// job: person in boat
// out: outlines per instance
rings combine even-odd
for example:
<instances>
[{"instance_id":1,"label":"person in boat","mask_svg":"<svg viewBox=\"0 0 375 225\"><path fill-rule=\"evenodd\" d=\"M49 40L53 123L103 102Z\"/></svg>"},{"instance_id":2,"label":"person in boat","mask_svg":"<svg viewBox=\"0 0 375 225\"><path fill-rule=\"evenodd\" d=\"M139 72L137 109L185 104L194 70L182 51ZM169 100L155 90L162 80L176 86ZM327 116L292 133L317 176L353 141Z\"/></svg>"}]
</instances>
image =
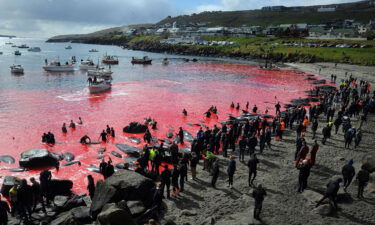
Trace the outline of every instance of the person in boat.
<instances>
[{"instance_id":1,"label":"person in boat","mask_svg":"<svg viewBox=\"0 0 375 225\"><path fill-rule=\"evenodd\" d=\"M49 60L45 59L45 65L48 65L48 61Z\"/></svg>"},{"instance_id":2,"label":"person in boat","mask_svg":"<svg viewBox=\"0 0 375 225\"><path fill-rule=\"evenodd\" d=\"M66 60L65 65L69 65L69 64Z\"/></svg>"},{"instance_id":3,"label":"person in boat","mask_svg":"<svg viewBox=\"0 0 375 225\"><path fill-rule=\"evenodd\" d=\"M61 66L60 61L59 63L58 61L57 66Z\"/></svg>"},{"instance_id":4,"label":"person in boat","mask_svg":"<svg viewBox=\"0 0 375 225\"><path fill-rule=\"evenodd\" d=\"M73 129L77 128L76 127L75 122L74 124L73 120L71 120L69 127Z\"/></svg>"},{"instance_id":5,"label":"person in boat","mask_svg":"<svg viewBox=\"0 0 375 225\"><path fill-rule=\"evenodd\" d=\"M77 122L77 124L82 125L83 123L82 119L81 118L80 116L79 119Z\"/></svg>"},{"instance_id":6,"label":"person in boat","mask_svg":"<svg viewBox=\"0 0 375 225\"><path fill-rule=\"evenodd\" d=\"M91 142L91 140L89 136L87 135L83 135L85 136L81 137L80 142L82 144L87 145L85 144L90 144Z\"/></svg>"},{"instance_id":7,"label":"person in boat","mask_svg":"<svg viewBox=\"0 0 375 225\"><path fill-rule=\"evenodd\" d=\"M187 113L186 109L182 109L184 110L182 112L184 116L187 116Z\"/></svg>"},{"instance_id":8,"label":"person in boat","mask_svg":"<svg viewBox=\"0 0 375 225\"><path fill-rule=\"evenodd\" d=\"M63 133L67 133L67 130L66 125L64 122L62 126L62 131Z\"/></svg>"},{"instance_id":9,"label":"person in boat","mask_svg":"<svg viewBox=\"0 0 375 225\"><path fill-rule=\"evenodd\" d=\"M89 85L92 85L93 81L93 80L90 76L87 81L88 81Z\"/></svg>"}]
</instances>

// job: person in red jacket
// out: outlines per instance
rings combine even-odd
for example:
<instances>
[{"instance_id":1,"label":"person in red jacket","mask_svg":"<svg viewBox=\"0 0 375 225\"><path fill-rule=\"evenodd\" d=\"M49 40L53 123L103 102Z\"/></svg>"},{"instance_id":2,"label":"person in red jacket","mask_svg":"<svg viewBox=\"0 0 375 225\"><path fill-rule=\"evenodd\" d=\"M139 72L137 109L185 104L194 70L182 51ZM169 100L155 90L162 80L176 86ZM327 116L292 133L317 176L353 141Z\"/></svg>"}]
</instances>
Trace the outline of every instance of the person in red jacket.
<instances>
[{"instance_id":1,"label":"person in red jacket","mask_svg":"<svg viewBox=\"0 0 375 225\"><path fill-rule=\"evenodd\" d=\"M295 163L295 167L297 167L297 166L301 160L304 160L309 152L309 148L304 140L302 143L302 146L300 150L297 155L297 158Z\"/></svg>"}]
</instances>

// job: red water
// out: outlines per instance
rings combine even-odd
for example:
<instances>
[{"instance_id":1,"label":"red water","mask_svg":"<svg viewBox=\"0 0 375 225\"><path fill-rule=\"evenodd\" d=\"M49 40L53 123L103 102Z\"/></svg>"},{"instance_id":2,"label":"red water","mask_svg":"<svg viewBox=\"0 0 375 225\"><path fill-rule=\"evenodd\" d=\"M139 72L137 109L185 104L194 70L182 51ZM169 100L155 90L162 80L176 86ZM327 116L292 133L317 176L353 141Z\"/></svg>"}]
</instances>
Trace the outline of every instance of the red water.
<instances>
[{"instance_id":1,"label":"red water","mask_svg":"<svg viewBox=\"0 0 375 225\"><path fill-rule=\"evenodd\" d=\"M123 161L109 154L113 150L121 153L113 143L121 143L132 144L122 132L122 128L131 121L137 121L142 122L145 117L155 118L158 123L158 131L152 131L152 135L164 139L167 131L171 129L177 132L180 126L195 135L199 127L186 126L186 122L195 123L203 119L210 128L219 121L226 119L229 113L236 115L241 113L228 107L233 102L239 102L243 107L249 100L251 109L255 103L261 112L268 108L273 115L276 99L282 103L287 103L293 98L305 96L304 90L312 88L306 77L291 70L273 71L259 71L255 66L227 63L182 64L177 67L170 67L168 70L178 76L185 73L186 79L182 77L180 82L157 78L143 81L125 82L114 83L111 92L95 95L88 94L87 90L77 91L77 87L40 90L31 90L9 89L0 91L0 96L7 100L7 104L1 108L0 115L0 154L8 154L18 159L21 152L33 148L47 148L41 141L41 135L45 132L52 131L55 135L57 144L53 147L47 147L50 151L59 153L72 152L82 164L59 168L58 172L53 169L53 177L74 180L74 191L81 192L86 190L86 176L92 173L96 179L100 176L87 170L87 166L91 164L99 165L97 149L101 147L107 147L107 153L116 163ZM79 144L79 139L86 134L94 141L98 140L100 132L105 129L107 124L115 128L117 137L106 144L94 145L86 147ZM19 167L17 163L12 165L0 163L1 176L13 174L23 178L38 176L39 171L32 171L20 173L10 173L7 169ZM81 116L84 124L76 127L75 131L69 130L67 135L63 135L60 128L63 122L69 123L71 119L77 121ZM212 105L217 105L219 119L204 119L203 113ZM188 112L188 116L184 117L181 112L184 107ZM133 135L141 138L143 135Z\"/></svg>"}]
</instances>

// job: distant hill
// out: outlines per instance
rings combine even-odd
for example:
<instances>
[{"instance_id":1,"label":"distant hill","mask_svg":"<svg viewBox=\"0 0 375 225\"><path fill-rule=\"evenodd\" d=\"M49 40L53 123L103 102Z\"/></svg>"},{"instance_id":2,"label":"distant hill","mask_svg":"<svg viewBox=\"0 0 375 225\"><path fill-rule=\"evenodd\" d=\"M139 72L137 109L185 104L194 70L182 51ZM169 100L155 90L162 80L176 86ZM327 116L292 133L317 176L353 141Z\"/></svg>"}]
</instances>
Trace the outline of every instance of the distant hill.
<instances>
[{"instance_id":1,"label":"distant hill","mask_svg":"<svg viewBox=\"0 0 375 225\"><path fill-rule=\"evenodd\" d=\"M207 26L211 27L220 26L237 27L243 25L265 26L273 24L293 24L298 23L319 24L338 19L353 19L356 21L367 23L371 20L375 20L375 7L373 3L375 1L361 1L359 2L337 4L300 7L283 7L282 9L266 10L255 10L233 11L220 11L204 12L197 14L177 16L178 17L168 17L156 24L159 25L176 22L179 24L200 23L207 23ZM336 12L317 12L317 9L322 7L327 8L336 8Z\"/></svg>"},{"instance_id":2,"label":"distant hill","mask_svg":"<svg viewBox=\"0 0 375 225\"><path fill-rule=\"evenodd\" d=\"M101 37L110 34L117 34L122 33L122 31L129 28L148 27L152 26L152 24L138 24L136 25L128 25L117 27L110 28L102 30L87 34L75 34L61 35L55 36L49 39L48 41L54 42L81 41L88 39Z\"/></svg>"},{"instance_id":3,"label":"distant hill","mask_svg":"<svg viewBox=\"0 0 375 225\"><path fill-rule=\"evenodd\" d=\"M0 33L0 37L6 37L11 38L15 38L17 36L11 35L1 35Z\"/></svg>"}]
</instances>

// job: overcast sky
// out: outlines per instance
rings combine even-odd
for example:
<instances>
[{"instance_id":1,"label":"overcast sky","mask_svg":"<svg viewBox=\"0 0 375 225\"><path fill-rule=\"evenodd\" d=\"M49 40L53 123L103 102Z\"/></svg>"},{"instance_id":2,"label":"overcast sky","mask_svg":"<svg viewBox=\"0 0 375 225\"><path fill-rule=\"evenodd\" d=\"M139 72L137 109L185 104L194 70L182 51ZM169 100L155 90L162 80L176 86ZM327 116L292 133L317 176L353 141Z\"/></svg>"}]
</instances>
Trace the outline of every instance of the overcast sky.
<instances>
[{"instance_id":1,"label":"overcast sky","mask_svg":"<svg viewBox=\"0 0 375 225\"><path fill-rule=\"evenodd\" d=\"M170 15L172 16L217 10L235 10L258 9L263 6L270 5L283 5L288 6L325 4L334 3L351 2L356 0L0 0L0 34L11 34L26 37L49 37L55 35L64 34L87 33L110 27L130 24L147 23L154 23Z\"/></svg>"}]
</instances>

